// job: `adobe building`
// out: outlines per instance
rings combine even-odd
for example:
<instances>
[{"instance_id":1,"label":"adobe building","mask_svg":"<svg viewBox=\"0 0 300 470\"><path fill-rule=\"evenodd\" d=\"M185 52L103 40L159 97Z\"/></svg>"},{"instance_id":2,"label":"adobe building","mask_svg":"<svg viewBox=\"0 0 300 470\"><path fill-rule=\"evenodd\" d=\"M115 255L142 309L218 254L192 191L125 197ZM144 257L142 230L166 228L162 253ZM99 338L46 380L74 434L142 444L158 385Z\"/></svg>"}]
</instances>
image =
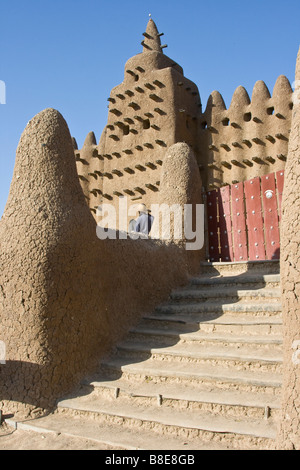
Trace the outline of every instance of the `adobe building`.
<instances>
[{"instance_id":1,"label":"adobe building","mask_svg":"<svg viewBox=\"0 0 300 470\"><path fill-rule=\"evenodd\" d=\"M299 363L300 325L298 301L298 278L299 221L298 195L300 102L284 74L278 78L271 94L263 81L256 82L251 97L242 86L237 88L227 109L220 92L213 91L204 110L197 86L185 77L182 67L165 55L159 31L151 18L143 35L142 52L129 59L125 65L123 82L111 90L107 123L98 144L92 131L79 150L61 113L52 109L43 110L29 122L20 139L9 197L0 225L1 250L0 299L0 339L6 345L6 364L0 363L0 404L4 415L13 413L16 421L26 418L37 426L35 418L53 412L58 422L60 406L66 412L64 397L75 390L82 380L92 376L106 357L145 316L153 321L154 312L160 312L160 321L169 322L172 312L186 327L177 332L178 342L173 353L167 350L155 374L158 351L148 350L153 374L160 376L151 384L141 378L146 371L136 372L137 387L156 383L155 392L162 415L168 412L163 406L173 379L189 395L195 389L196 398L184 398L199 415L197 423L193 414L189 424L179 424L174 403L184 399L172 395L173 416L153 425L154 433L178 438L185 431L193 443L224 443L231 448L264 448L299 449ZM205 245L197 250L187 250L186 239L112 237L101 240L97 237L98 207L110 203L117 210L116 234L127 229L131 219L129 215L124 226L119 226L119 206L125 196L131 204L144 203L149 209L152 204L205 205ZM134 386L127 357L119 372L116 399L123 388ZM179 339L197 322L201 339L186 340L184 353ZM175 371L173 378L158 372L165 359ZM222 411L222 424L216 412L202 422L206 407ZM295 81L300 81L298 57ZM175 326L163 322L165 332ZM147 404L142 404L143 416L147 415ZM206 328L208 315L213 328ZM186 372L177 365L186 362ZM219 350L210 349L218 343ZM213 376L207 375L207 365ZM81 416L83 407L76 411Z\"/></svg>"}]
</instances>

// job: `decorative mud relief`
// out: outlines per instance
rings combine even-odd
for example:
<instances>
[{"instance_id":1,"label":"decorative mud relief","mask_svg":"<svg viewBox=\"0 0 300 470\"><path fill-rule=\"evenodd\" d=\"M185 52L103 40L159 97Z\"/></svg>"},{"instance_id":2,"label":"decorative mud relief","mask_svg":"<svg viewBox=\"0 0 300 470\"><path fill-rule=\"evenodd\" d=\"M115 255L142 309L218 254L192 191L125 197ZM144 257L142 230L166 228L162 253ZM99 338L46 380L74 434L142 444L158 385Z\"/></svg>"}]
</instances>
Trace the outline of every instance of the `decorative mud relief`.
<instances>
[{"instance_id":1,"label":"decorative mud relief","mask_svg":"<svg viewBox=\"0 0 300 470\"><path fill-rule=\"evenodd\" d=\"M251 179L247 181L225 186L221 188L206 193L208 242L208 252L210 261L238 261L279 259L280 249L280 231L281 205L284 177L284 170Z\"/></svg>"}]
</instances>

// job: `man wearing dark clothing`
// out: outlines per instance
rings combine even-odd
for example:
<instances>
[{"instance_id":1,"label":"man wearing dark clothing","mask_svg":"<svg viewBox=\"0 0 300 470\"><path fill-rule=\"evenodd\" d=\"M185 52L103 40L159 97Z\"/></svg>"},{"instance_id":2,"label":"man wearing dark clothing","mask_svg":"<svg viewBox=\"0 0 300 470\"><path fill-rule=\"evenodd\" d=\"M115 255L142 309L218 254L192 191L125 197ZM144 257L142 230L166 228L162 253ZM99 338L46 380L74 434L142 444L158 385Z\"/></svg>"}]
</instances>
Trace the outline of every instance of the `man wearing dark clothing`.
<instances>
[{"instance_id":1,"label":"man wearing dark clothing","mask_svg":"<svg viewBox=\"0 0 300 470\"><path fill-rule=\"evenodd\" d=\"M148 212L145 205L141 204L138 209L139 211L139 216L136 221L135 231L141 233L148 235L150 233L154 218Z\"/></svg>"}]
</instances>

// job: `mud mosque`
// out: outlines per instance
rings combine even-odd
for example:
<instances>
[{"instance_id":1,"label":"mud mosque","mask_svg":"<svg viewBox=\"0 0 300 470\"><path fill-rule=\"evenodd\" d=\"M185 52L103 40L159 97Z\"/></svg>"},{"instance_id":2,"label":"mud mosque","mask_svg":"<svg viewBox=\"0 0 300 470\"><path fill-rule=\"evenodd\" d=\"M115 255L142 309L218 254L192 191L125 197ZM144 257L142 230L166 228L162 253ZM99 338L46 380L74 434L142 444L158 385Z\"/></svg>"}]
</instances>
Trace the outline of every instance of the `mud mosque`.
<instances>
[{"instance_id":1,"label":"mud mosque","mask_svg":"<svg viewBox=\"0 0 300 470\"><path fill-rule=\"evenodd\" d=\"M27 123L17 148L14 172L6 207L0 223L0 339L5 346L5 363L0 362L0 408L10 424L70 433L99 440L123 448L170 449L184 447L194 449L213 446L242 449L300 449L300 334L299 279L300 210L299 189L300 177L300 56L296 62L295 91L284 75L279 76L271 94L264 81L257 81L250 96L242 85L236 89L228 109L219 91L213 91L204 107L197 85L184 76L183 68L164 53L165 45L154 21L151 17L142 38L142 51L126 62L123 82L112 89L108 102L108 119L99 142L91 131L80 150L60 112L48 107ZM185 250L186 240L146 238L132 239L99 239L96 234L99 205L110 202L117 211L124 196L132 203L155 204L205 205L205 244L200 250ZM88 432L94 422L93 437Z\"/></svg>"}]
</instances>

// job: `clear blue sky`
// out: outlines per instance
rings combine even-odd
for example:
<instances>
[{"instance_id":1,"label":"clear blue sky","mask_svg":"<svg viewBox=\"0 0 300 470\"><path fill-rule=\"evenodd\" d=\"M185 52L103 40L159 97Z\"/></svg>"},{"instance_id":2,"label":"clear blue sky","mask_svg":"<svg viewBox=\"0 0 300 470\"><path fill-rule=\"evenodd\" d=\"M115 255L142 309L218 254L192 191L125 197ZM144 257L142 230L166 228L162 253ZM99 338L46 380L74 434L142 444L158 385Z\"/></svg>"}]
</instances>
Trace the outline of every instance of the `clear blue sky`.
<instances>
[{"instance_id":1,"label":"clear blue sky","mask_svg":"<svg viewBox=\"0 0 300 470\"><path fill-rule=\"evenodd\" d=\"M124 67L126 60L142 51L141 43L150 12L160 31L165 33L162 39L168 46L164 53L180 64L184 70L185 76L195 82L199 89L204 109L210 93L214 90L220 91L228 108L234 91L239 85L243 85L251 97L253 86L257 80L264 80L271 93L278 75L285 74L292 84L294 80L295 63L300 41L300 0L207 1L197 0L115 0L111 2L106 0L0 0L0 79L6 83L6 105L0 104L0 217L3 212L7 198L15 161L15 152L21 135L28 121L39 112L48 107L56 108L63 114L80 149L88 132L94 131L98 141L107 119L107 99L112 88L123 81Z\"/></svg>"}]
</instances>

